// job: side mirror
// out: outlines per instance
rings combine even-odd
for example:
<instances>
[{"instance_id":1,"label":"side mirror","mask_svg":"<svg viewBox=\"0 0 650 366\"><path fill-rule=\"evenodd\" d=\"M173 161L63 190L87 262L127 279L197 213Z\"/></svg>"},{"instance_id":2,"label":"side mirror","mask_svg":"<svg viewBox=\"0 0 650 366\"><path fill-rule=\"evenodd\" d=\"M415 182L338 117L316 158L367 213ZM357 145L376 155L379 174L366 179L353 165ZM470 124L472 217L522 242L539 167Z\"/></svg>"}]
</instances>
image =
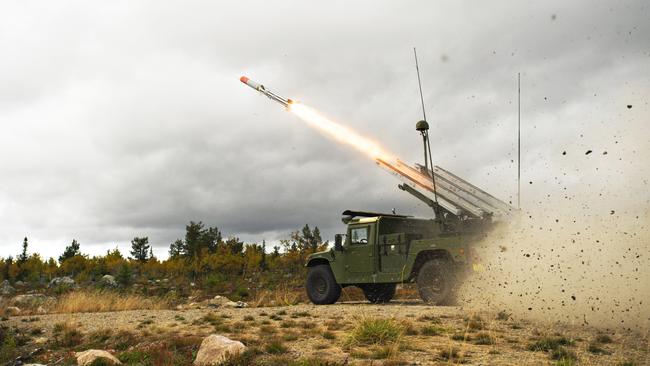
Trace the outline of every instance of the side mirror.
<instances>
[{"instance_id":1,"label":"side mirror","mask_svg":"<svg viewBox=\"0 0 650 366\"><path fill-rule=\"evenodd\" d=\"M335 236L334 245L334 249L337 251L343 251L343 242L342 244L343 239L343 235L341 234L336 234Z\"/></svg>"}]
</instances>

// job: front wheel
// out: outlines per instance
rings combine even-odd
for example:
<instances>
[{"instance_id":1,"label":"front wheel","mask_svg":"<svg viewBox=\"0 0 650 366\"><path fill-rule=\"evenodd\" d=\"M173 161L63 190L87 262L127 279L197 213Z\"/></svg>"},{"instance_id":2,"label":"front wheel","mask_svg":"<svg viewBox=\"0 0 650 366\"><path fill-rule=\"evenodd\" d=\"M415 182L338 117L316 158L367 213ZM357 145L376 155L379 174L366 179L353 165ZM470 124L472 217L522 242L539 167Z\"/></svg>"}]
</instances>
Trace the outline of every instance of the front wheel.
<instances>
[{"instance_id":1,"label":"front wheel","mask_svg":"<svg viewBox=\"0 0 650 366\"><path fill-rule=\"evenodd\" d=\"M341 292L341 286L336 281L329 265L322 264L309 267L307 277L306 286L307 294L312 303L319 305L326 304L333 304L339 299Z\"/></svg>"},{"instance_id":2,"label":"front wheel","mask_svg":"<svg viewBox=\"0 0 650 366\"><path fill-rule=\"evenodd\" d=\"M418 291L421 298L424 302L436 305L443 305L452 301L451 297L454 280L454 275L452 267L448 261L438 258L427 260L419 269L416 280Z\"/></svg>"},{"instance_id":3,"label":"front wheel","mask_svg":"<svg viewBox=\"0 0 650 366\"><path fill-rule=\"evenodd\" d=\"M390 301L394 296L396 291L396 284L392 283L385 284L366 284L361 286L362 289L367 300L372 303L386 303Z\"/></svg>"}]
</instances>

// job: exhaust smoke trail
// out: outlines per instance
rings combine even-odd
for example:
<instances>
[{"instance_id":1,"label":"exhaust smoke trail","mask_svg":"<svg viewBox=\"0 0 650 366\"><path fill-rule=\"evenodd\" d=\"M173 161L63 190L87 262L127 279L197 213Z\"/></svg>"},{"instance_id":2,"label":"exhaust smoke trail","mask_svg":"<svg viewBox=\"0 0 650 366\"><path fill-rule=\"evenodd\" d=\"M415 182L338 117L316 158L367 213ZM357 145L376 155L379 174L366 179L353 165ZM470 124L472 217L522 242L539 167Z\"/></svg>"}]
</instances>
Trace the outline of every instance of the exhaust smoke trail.
<instances>
[{"instance_id":1,"label":"exhaust smoke trail","mask_svg":"<svg viewBox=\"0 0 650 366\"><path fill-rule=\"evenodd\" d=\"M289 104L288 110L297 116L311 127L315 129L338 142L346 144L363 153L374 160L379 159L390 161L395 161L395 156L387 151L377 143L363 136L351 129L333 121L311 108L303 104L297 103Z\"/></svg>"}]
</instances>

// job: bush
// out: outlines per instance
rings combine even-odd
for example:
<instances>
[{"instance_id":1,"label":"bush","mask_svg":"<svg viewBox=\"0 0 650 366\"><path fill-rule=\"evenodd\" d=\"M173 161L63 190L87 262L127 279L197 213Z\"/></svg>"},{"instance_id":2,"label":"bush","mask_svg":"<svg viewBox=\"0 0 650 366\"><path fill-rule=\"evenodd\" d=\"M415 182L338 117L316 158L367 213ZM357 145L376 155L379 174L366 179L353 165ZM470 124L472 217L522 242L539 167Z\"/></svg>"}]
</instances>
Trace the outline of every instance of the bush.
<instances>
[{"instance_id":1,"label":"bush","mask_svg":"<svg viewBox=\"0 0 650 366\"><path fill-rule=\"evenodd\" d=\"M344 343L345 346L366 345L376 345L374 344L384 345L398 342L401 338L404 332L404 328L403 325L392 319L380 318L366 318L359 321L351 332L347 337Z\"/></svg>"},{"instance_id":2,"label":"bush","mask_svg":"<svg viewBox=\"0 0 650 366\"><path fill-rule=\"evenodd\" d=\"M284 345L277 341L275 341L271 343L266 345L265 350L267 353L274 354L282 354L287 352L289 350Z\"/></svg>"},{"instance_id":3,"label":"bush","mask_svg":"<svg viewBox=\"0 0 650 366\"><path fill-rule=\"evenodd\" d=\"M561 346L568 346L573 345L573 341L568 339L565 337L543 337L528 346L528 350L533 351L539 352L552 351L557 349Z\"/></svg>"}]
</instances>

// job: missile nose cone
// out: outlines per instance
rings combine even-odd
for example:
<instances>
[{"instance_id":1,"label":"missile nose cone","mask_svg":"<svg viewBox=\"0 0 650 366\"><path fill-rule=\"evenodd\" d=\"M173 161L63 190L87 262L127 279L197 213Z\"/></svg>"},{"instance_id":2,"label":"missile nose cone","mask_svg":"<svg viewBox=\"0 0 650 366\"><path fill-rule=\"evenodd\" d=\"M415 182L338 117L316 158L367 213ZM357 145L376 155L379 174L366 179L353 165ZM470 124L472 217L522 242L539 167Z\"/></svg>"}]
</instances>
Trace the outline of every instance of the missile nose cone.
<instances>
[{"instance_id":1,"label":"missile nose cone","mask_svg":"<svg viewBox=\"0 0 650 366\"><path fill-rule=\"evenodd\" d=\"M247 83L249 79L250 78L248 78L245 76L241 76L240 79L241 82L247 84Z\"/></svg>"}]
</instances>

